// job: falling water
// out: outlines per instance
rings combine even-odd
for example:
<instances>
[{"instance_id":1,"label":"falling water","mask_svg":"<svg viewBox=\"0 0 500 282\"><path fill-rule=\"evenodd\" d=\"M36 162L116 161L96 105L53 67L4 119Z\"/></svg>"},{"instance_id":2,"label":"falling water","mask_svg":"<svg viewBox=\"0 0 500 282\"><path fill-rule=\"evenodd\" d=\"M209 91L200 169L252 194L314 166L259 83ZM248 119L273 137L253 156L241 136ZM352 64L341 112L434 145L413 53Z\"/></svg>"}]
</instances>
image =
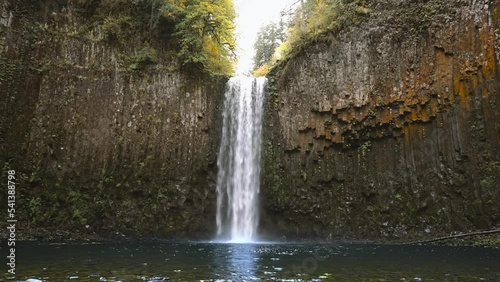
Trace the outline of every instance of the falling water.
<instances>
[{"instance_id":1,"label":"falling water","mask_svg":"<svg viewBox=\"0 0 500 282\"><path fill-rule=\"evenodd\" d=\"M263 94L266 79L240 76L230 78L225 96L222 137L218 160L217 205L217 235L218 239L234 242L250 242L255 239L258 222L258 199L259 189L261 130Z\"/></svg>"}]
</instances>

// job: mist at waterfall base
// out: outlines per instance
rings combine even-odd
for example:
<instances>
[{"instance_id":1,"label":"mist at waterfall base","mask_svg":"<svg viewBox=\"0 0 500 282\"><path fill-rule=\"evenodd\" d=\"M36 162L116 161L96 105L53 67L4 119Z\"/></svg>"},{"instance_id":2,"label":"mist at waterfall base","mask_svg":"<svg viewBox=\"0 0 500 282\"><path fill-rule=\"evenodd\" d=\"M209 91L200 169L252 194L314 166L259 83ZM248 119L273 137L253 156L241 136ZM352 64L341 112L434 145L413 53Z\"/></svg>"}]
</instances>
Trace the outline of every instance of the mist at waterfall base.
<instances>
[{"instance_id":1,"label":"mist at waterfall base","mask_svg":"<svg viewBox=\"0 0 500 282\"><path fill-rule=\"evenodd\" d=\"M255 242L259 218L258 205L258 197L260 186L260 156L262 117L262 110L266 78L257 78L242 76L237 76L229 80L225 97L223 116L223 124L220 149L218 157L217 204L216 222L217 226L217 241L226 241L236 243L244 243Z\"/></svg>"}]
</instances>

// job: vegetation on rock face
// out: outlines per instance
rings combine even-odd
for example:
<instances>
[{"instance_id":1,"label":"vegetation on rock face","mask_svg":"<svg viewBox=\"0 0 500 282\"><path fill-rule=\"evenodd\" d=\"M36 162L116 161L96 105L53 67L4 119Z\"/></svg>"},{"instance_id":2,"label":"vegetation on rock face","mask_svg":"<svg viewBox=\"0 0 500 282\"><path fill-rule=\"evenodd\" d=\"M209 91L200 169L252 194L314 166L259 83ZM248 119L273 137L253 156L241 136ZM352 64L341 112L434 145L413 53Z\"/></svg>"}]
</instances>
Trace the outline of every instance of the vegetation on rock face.
<instances>
[{"instance_id":1,"label":"vegetation on rock face","mask_svg":"<svg viewBox=\"0 0 500 282\"><path fill-rule=\"evenodd\" d=\"M184 1L186 9L169 10L181 3L170 3L166 0L92 0L62 1L9 1L0 5L12 19L0 24L0 91L5 97L0 104L0 161L4 171L15 170L18 184L19 229L24 238L33 234L49 237L71 230L78 236L97 233L102 236L114 236L118 233L178 236L192 235L198 232L208 234L213 225L208 212L214 203L211 180L213 156L218 136L215 113L224 90L225 76L230 70L217 69L204 62L186 62L182 56L182 21L186 19L189 5L194 13L209 1ZM231 40L232 29L222 31L219 24L206 32L209 39L217 40L215 35L225 36L219 38L221 43ZM227 60L221 57L220 61L231 62L230 46L215 46L227 50ZM212 1L210 5L231 5L231 1ZM207 50L193 50L185 56L194 56ZM189 167L189 177L176 167ZM0 191L0 199L6 199L7 190ZM198 119L186 121L192 114L198 114ZM182 62L187 71L178 70ZM190 105L181 113L182 105Z\"/></svg>"},{"instance_id":2,"label":"vegetation on rock face","mask_svg":"<svg viewBox=\"0 0 500 282\"><path fill-rule=\"evenodd\" d=\"M211 1L201 0L167 0L167 6L171 11L167 14L174 18L181 18L176 26L176 34L180 41L181 49L179 54L185 64L201 64L206 69L215 74L232 74L235 47L233 22L235 17L235 11L231 0L215 0Z\"/></svg>"},{"instance_id":3,"label":"vegetation on rock face","mask_svg":"<svg viewBox=\"0 0 500 282\"><path fill-rule=\"evenodd\" d=\"M331 33L347 25L360 23L361 17L369 13L365 0L302 0L291 19L288 27L285 32L284 25L280 25L277 31L272 29L277 27L274 23L262 28L259 32L255 46L256 49L255 62L254 66L256 75L266 75L270 68L280 60L284 60L295 55L312 43L323 39L327 39ZM267 50L274 50L271 56L262 56L270 51ZM286 31L286 40L282 40L281 37ZM282 42L277 46L276 42Z\"/></svg>"},{"instance_id":4,"label":"vegetation on rock face","mask_svg":"<svg viewBox=\"0 0 500 282\"><path fill-rule=\"evenodd\" d=\"M200 66L210 74L221 75L229 75L233 73L234 57L234 29L233 24L235 13L232 0L154 0L130 1L120 0L116 1L106 0L80 0L77 4L82 15L86 17L93 17L92 21L100 26L104 39L126 47L132 35L141 34L141 40L148 44L152 41L159 41L178 50L177 54L184 66ZM134 70L142 64L133 63L128 70ZM148 57L146 64L151 62ZM146 49L151 47L146 45Z\"/></svg>"},{"instance_id":5,"label":"vegetation on rock face","mask_svg":"<svg viewBox=\"0 0 500 282\"><path fill-rule=\"evenodd\" d=\"M456 232L467 233L499 227L499 208L491 203L498 203L500 179L498 132L494 121L498 119L498 62L494 60L496 35L500 21L500 3L485 0L474 4L461 1L409 1L367 1L371 16L363 17L362 5L353 10L355 18L347 17L342 29L334 28L314 38L313 33L305 34L300 44L291 45L296 50L275 66L268 75L270 92L265 103L263 137L262 193L267 214L261 225L264 231L275 228L277 234L289 236L321 236L374 238L402 239L443 237ZM498 245L496 236L476 242L482 245Z\"/></svg>"}]
</instances>

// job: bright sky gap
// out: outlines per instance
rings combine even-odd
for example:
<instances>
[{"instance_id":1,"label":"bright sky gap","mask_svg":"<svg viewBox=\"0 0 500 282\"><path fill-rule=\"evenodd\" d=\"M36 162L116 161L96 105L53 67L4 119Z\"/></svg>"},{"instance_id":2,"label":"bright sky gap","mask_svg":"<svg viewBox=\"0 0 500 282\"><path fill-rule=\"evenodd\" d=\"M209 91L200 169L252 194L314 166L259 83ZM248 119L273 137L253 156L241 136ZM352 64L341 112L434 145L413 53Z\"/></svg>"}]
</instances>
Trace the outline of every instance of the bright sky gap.
<instances>
[{"instance_id":1,"label":"bright sky gap","mask_svg":"<svg viewBox=\"0 0 500 282\"><path fill-rule=\"evenodd\" d=\"M281 11L289 9L298 0L235 0L234 3L237 14L236 25L236 31L238 51L238 63L236 71L237 74L245 74L252 70L253 62L254 50L253 46L260 27L273 21L278 22L281 15Z\"/></svg>"}]
</instances>

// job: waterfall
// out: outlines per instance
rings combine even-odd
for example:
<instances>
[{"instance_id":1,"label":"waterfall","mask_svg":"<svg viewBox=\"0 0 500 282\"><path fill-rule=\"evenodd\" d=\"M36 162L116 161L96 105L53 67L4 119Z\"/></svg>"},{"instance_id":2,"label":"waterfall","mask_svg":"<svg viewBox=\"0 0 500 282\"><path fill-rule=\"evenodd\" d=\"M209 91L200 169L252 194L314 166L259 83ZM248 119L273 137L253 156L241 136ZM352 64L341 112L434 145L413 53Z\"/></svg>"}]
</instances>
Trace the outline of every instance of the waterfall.
<instances>
[{"instance_id":1,"label":"waterfall","mask_svg":"<svg viewBox=\"0 0 500 282\"><path fill-rule=\"evenodd\" d=\"M259 217L258 208L258 198L260 182L260 156L262 117L262 108L266 78L257 78L238 76L230 79L226 90L223 115L223 125L221 143L218 159L217 200L217 236L219 240L228 240L232 242L250 242L255 240Z\"/></svg>"}]
</instances>

